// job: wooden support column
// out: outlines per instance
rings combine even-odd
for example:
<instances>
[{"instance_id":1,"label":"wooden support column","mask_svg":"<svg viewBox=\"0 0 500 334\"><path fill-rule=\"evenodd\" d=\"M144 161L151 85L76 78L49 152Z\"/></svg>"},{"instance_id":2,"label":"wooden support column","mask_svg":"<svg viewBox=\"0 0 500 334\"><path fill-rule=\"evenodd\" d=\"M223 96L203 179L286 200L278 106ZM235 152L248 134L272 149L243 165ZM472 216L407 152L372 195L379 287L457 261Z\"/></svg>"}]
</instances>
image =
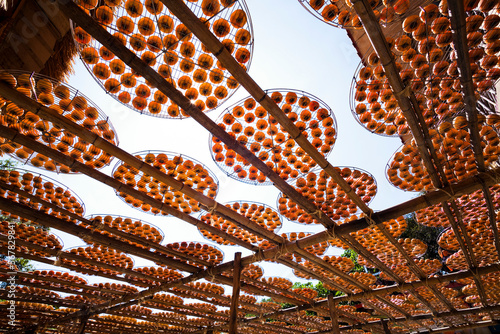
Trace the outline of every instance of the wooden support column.
<instances>
[{"instance_id":1,"label":"wooden support column","mask_svg":"<svg viewBox=\"0 0 500 334\"><path fill-rule=\"evenodd\" d=\"M230 311L229 330L229 334L237 334L237 325L238 325L237 321L238 305L240 290L241 281L240 279L242 267L241 264L241 252L235 253L233 275L233 289L231 303Z\"/></svg>"},{"instance_id":2,"label":"wooden support column","mask_svg":"<svg viewBox=\"0 0 500 334\"><path fill-rule=\"evenodd\" d=\"M381 323L383 327L385 334L391 334L391 332L388 326L388 321L383 321L385 320L381 319Z\"/></svg>"},{"instance_id":3,"label":"wooden support column","mask_svg":"<svg viewBox=\"0 0 500 334\"><path fill-rule=\"evenodd\" d=\"M338 321L338 312L336 307L335 306L332 293L331 292L328 296L328 302L331 320L332 320L332 329L331 333L334 334L340 334L339 322Z\"/></svg>"},{"instance_id":4,"label":"wooden support column","mask_svg":"<svg viewBox=\"0 0 500 334\"><path fill-rule=\"evenodd\" d=\"M88 322L89 316L90 318L89 314L84 314L80 319L80 324L78 329L76 333L77 334L83 334L85 330L86 326Z\"/></svg>"}]
</instances>

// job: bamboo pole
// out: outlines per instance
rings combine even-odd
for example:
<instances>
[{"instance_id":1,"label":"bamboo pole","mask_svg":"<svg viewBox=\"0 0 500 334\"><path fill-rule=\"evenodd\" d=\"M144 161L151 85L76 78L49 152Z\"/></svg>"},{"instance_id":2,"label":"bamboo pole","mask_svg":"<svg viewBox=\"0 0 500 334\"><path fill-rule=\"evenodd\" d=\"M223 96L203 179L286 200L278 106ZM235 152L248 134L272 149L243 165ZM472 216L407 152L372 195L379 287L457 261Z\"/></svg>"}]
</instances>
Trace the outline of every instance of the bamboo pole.
<instances>
[{"instance_id":1,"label":"bamboo pole","mask_svg":"<svg viewBox=\"0 0 500 334\"><path fill-rule=\"evenodd\" d=\"M230 309L229 330L229 334L236 334L238 325L238 307L239 297L241 282L241 272L242 268L241 263L241 252L236 252L234 260L233 281L233 287L231 303Z\"/></svg>"}]
</instances>

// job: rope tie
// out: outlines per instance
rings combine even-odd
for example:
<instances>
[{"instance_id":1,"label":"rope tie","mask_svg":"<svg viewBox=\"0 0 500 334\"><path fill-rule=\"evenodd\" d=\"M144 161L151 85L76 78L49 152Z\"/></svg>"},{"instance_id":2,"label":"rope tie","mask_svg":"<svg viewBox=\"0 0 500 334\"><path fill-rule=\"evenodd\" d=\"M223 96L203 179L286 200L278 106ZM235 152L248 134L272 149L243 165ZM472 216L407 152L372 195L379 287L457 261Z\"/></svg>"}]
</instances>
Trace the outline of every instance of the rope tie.
<instances>
[{"instance_id":1,"label":"rope tie","mask_svg":"<svg viewBox=\"0 0 500 334\"><path fill-rule=\"evenodd\" d=\"M399 92L394 92L394 95L401 97L401 96L406 97L410 97L410 92L411 86L409 85L407 85L404 89Z\"/></svg>"},{"instance_id":2,"label":"rope tie","mask_svg":"<svg viewBox=\"0 0 500 334\"><path fill-rule=\"evenodd\" d=\"M373 229L377 224L373 218L372 219L373 210L370 210L367 216L365 213L365 217L370 228Z\"/></svg>"},{"instance_id":3,"label":"rope tie","mask_svg":"<svg viewBox=\"0 0 500 334\"><path fill-rule=\"evenodd\" d=\"M471 268L471 272L474 277L477 281L480 281L481 276L478 271L478 268L475 268L473 271Z\"/></svg>"},{"instance_id":4,"label":"rope tie","mask_svg":"<svg viewBox=\"0 0 500 334\"><path fill-rule=\"evenodd\" d=\"M55 255L56 259L56 261L55 259L53 265L56 266L60 266L61 264L60 260L61 256L64 252L60 250L58 252L57 250L56 257Z\"/></svg>"},{"instance_id":5,"label":"rope tie","mask_svg":"<svg viewBox=\"0 0 500 334\"><path fill-rule=\"evenodd\" d=\"M210 221L212 225L213 226L214 226L216 222L215 221L213 218L213 215L217 207L217 202L214 203L216 204L212 207L207 209L209 209L208 213L209 211L210 215Z\"/></svg>"},{"instance_id":6,"label":"rope tie","mask_svg":"<svg viewBox=\"0 0 500 334\"><path fill-rule=\"evenodd\" d=\"M83 240L87 242L92 239L91 235L87 234L83 232L79 233L76 235Z\"/></svg>"},{"instance_id":7,"label":"rope tie","mask_svg":"<svg viewBox=\"0 0 500 334\"><path fill-rule=\"evenodd\" d=\"M307 213L311 216L318 216L319 219L323 218L322 217L323 211L321 209L317 209L317 210L313 212L311 212Z\"/></svg>"},{"instance_id":8,"label":"rope tie","mask_svg":"<svg viewBox=\"0 0 500 334\"><path fill-rule=\"evenodd\" d=\"M279 248L274 257L273 256L274 261L278 261L276 260L280 258L280 257L289 253L291 252L288 250L286 242L281 244L280 244Z\"/></svg>"},{"instance_id":9,"label":"rope tie","mask_svg":"<svg viewBox=\"0 0 500 334\"><path fill-rule=\"evenodd\" d=\"M214 282L215 282L215 275L213 271L213 267L209 267L208 269L207 267L207 273L209 276L209 281Z\"/></svg>"},{"instance_id":10,"label":"rope tie","mask_svg":"<svg viewBox=\"0 0 500 334\"><path fill-rule=\"evenodd\" d=\"M445 190L446 189L441 189L441 191L442 191L450 197L449 201L450 200L456 200L457 198L457 197L454 192L452 188L450 186L450 189L451 193Z\"/></svg>"},{"instance_id":11,"label":"rope tie","mask_svg":"<svg viewBox=\"0 0 500 334\"><path fill-rule=\"evenodd\" d=\"M91 231L92 235L95 231L96 230L102 230L105 225L103 222L97 223L97 220L94 220L92 223L91 227L92 227Z\"/></svg>"},{"instance_id":12,"label":"rope tie","mask_svg":"<svg viewBox=\"0 0 500 334\"><path fill-rule=\"evenodd\" d=\"M260 262L264 260L264 257L262 253L261 249L259 249L253 254L252 258L252 262Z\"/></svg>"},{"instance_id":13,"label":"rope tie","mask_svg":"<svg viewBox=\"0 0 500 334\"><path fill-rule=\"evenodd\" d=\"M327 233L330 238L333 239L337 239L337 237L335 233L335 226L330 227L332 228L327 229Z\"/></svg>"}]
</instances>

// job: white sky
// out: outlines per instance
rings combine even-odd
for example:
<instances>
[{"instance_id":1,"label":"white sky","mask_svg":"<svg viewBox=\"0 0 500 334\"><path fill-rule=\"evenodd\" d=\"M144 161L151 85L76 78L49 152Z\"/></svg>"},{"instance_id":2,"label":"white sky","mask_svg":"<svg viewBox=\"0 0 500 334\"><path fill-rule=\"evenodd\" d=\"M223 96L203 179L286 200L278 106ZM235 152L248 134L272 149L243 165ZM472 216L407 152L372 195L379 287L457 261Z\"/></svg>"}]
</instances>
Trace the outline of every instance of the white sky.
<instances>
[{"instance_id":1,"label":"white sky","mask_svg":"<svg viewBox=\"0 0 500 334\"><path fill-rule=\"evenodd\" d=\"M297 0L247 0L254 29L254 51L249 73L263 89L285 88L302 90L316 96L328 104L333 111L337 121L338 133L337 141L328 159L332 165L358 167L373 174L378 184L378 193L370 205L375 211L390 207L415 196L396 189L387 182L385 175L385 165L402 142L397 138L389 138L371 134L356 122L349 108L349 92L353 75L360 60L345 31L328 25L315 18L303 8ZM238 200L263 202L275 208L278 190L271 186L250 186L226 177L211 159L208 142L209 132L190 119L180 120L161 119L143 115L125 107L106 94L88 73L81 61L77 59L76 73L68 83L82 92L92 100L108 115L118 134L121 148L131 153L146 150L163 150L181 153L194 158L208 166L218 177L220 186L217 201L221 203ZM86 214L112 214L132 217L144 220L162 228L165 234L164 243L179 241L205 241L197 229L184 222L174 218L156 217L131 208L115 195L114 190L85 176L71 175L59 175L43 171L42 173L58 180L68 186L82 198L86 207ZM265 276L281 276L295 281L299 280L285 267L267 264L262 265L265 270ZM226 107L248 96L247 92L241 86L232 97L209 115L214 121ZM306 226L290 222L285 219L281 232L302 231L317 232L324 229L319 226ZM82 245L84 241L55 231L65 241L65 248ZM225 252L225 261L232 260L237 247L219 247ZM100 170L109 175L117 161L113 160L112 165ZM136 266L151 265L146 261L136 259ZM338 250L330 249L327 254L339 254ZM99 281L95 278L88 278L91 283ZM248 251L243 250L243 256L248 255Z\"/></svg>"}]
</instances>

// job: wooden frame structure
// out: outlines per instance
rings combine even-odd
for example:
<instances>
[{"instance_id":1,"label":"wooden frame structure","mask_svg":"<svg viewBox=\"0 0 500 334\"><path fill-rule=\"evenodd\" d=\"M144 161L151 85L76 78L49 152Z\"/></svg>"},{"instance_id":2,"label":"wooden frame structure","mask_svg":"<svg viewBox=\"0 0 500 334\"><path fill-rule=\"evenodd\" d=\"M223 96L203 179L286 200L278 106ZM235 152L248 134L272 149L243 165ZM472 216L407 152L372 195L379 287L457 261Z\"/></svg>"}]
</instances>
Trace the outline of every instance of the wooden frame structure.
<instances>
[{"instance_id":1,"label":"wooden frame structure","mask_svg":"<svg viewBox=\"0 0 500 334\"><path fill-rule=\"evenodd\" d=\"M465 32L465 9L460 2L449 2L450 16L470 134L477 170L474 176L452 184L447 179L415 94L405 86L380 24L367 0L352 1L352 5L382 64L390 86L410 129L434 189L410 201L375 213L351 187L338 170L310 143L302 132L246 72L219 40L181 0L161 0L162 4L187 27L250 94L277 122L312 160L325 171L363 213L363 217L340 225L284 180L270 167L193 105L180 91L127 48L73 1L56 0L59 10L154 86L228 147L243 157L273 182L279 190L325 227L325 231L294 241L289 241L195 190L40 103L31 99L5 82L0 82L0 97L72 133L141 172L150 176L198 202L204 209L222 217L268 242L271 246L264 250L207 224L134 188L100 172L68 155L24 135L8 124L0 124L0 136L50 158L166 213L252 251L254 255L215 265L194 256L138 238L113 228L87 220L75 213L43 200L0 179L0 187L3 191L50 208L63 218L42 212L7 198L0 197L0 209L11 214L79 237L88 242L99 244L189 273L187 277L163 279L115 265L44 247L22 239L17 245L24 247L26 258L75 270L74 260L108 270L104 273L91 268L78 270L146 288L135 292L96 288L87 284L71 282L58 278L36 277L30 274L19 274L25 284L41 293L32 295L21 289L18 294L19 318L37 317L35 325L0 328L1 332L67 333L75 330L79 333L106 333L118 330L128 333L204 333L208 332L251 333L338 333L342 331L385 333L408 332L426 329L430 332L464 329L496 324L500 317L499 297L491 289L491 279L498 281L499 263L480 264L456 201L462 196L480 191L485 200L496 256L500 258L500 242L492 188L498 184L498 168L487 168L483 154ZM468 270L431 278L390 231L387 222L401 216L435 205L441 205L464 255ZM293 290L240 274L242 268L264 260L272 260L326 283L345 295L319 301ZM337 240L358 252L369 264L384 272L395 284L375 289L308 251L307 247L330 240ZM415 279L408 281L364 245L357 235L359 231L380 234L380 244L390 244L405 262ZM465 280L476 292L476 307L463 307L445 288L451 281ZM269 305L259 305L237 297L240 289L256 295L262 295L297 306L284 310L275 310ZM189 284L201 279L233 287L233 299ZM165 297L164 292L205 301L203 305L185 305L177 299ZM44 296L48 290L79 295L81 300L76 302L52 296ZM390 297L395 294L404 296L426 314L412 313L412 309ZM354 312L345 301L362 303L371 313ZM312 266L296 262L288 254L306 259ZM164 316L148 312L148 307L169 312ZM66 308L62 311L35 305L58 305ZM213 305L230 307L229 315ZM313 310L317 316L307 316L304 310ZM9 270L0 269L0 274L7 275ZM0 242L7 242L6 237L1 236ZM233 280L227 275L233 270ZM106 234L93 232L102 229ZM258 314L252 318L244 314ZM38 0L47 6L47 0Z\"/></svg>"}]
</instances>

